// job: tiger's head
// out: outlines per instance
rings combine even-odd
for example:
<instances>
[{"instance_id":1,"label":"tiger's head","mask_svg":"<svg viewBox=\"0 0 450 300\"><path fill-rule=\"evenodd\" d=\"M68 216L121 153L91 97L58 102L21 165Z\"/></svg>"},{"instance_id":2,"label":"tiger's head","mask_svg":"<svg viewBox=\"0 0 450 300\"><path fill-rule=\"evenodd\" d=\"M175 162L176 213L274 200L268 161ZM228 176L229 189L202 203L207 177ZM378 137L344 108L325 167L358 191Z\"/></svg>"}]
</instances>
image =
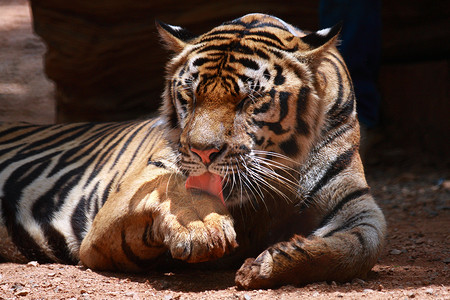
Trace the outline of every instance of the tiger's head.
<instances>
[{"instance_id":1,"label":"tiger's head","mask_svg":"<svg viewBox=\"0 0 450 300\"><path fill-rule=\"evenodd\" d=\"M268 189L278 189L276 185L295 188L293 166L303 161L319 133L323 118L323 104L320 100L322 91L318 89L320 75L316 72L324 52L335 44L339 30L339 26L307 34L275 17L261 14L250 14L223 24L200 36L195 36L183 28L157 22L157 27L164 44L176 54L167 65L166 83L163 98L162 113L174 129L174 136L179 146L181 166L189 176L200 176L206 173L221 178L226 206L233 206L261 196Z\"/></svg>"}]
</instances>

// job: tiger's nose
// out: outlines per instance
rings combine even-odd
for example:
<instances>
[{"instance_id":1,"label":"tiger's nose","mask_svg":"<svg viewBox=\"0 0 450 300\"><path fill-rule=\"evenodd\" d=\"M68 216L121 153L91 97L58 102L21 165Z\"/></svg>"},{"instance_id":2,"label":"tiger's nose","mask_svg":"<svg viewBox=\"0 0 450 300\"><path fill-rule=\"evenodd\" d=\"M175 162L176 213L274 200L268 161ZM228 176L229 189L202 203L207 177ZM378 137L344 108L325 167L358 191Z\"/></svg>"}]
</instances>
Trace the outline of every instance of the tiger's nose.
<instances>
[{"instance_id":1,"label":"tiger's nose","mask_svg":"<svg viewBox=\"0 0 450 300\"><path fill-rule=\"evenodd\" d=\"M200 150L195 148L191 148L191 151L198 155L201 159L204 164L210 164L212 160L214 160L217 155L217 154L219 151L218 149L214 148L204 150Z\"/></svg>"}]
</instances>

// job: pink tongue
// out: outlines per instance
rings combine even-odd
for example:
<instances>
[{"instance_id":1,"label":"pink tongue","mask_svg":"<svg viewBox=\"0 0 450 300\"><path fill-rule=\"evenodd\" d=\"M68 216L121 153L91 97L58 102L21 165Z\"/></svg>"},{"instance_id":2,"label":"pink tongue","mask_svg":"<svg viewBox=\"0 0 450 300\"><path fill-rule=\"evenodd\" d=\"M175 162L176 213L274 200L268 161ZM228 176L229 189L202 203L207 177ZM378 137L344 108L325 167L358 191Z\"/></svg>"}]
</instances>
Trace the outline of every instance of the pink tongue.
<instances>
[{"instance_id":1,"label":"pink tongue","mask_svg":"<svg viewBox=\"0 0 450 300\"><path fill-rule=\"evenodd\" d=\"M219 198L225 206L222 190L222 177L218 175L208 172L206 172L201 175L197 176L189 176L186 181L186 189L197 189L208 193Z\"/></svg>"}]
</instances>

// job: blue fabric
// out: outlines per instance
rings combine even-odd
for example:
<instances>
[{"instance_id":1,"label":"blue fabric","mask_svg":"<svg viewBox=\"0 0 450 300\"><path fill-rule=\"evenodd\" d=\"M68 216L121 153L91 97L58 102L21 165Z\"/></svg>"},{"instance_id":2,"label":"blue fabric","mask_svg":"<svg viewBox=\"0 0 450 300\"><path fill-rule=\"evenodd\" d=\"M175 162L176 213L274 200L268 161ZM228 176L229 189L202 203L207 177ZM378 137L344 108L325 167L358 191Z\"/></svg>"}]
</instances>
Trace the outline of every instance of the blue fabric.
<instances>
[{"instance_id":1,"label":"blue fabric","mask_svg":"<svg viewBox=\"0 0 450 300\"><path fill-rule=\"evenodd\" d=\"M379 121L380 95L376 85L379 70L381 46L381 0L321 0L319 10L319 21L321 29L330 27L342 21L343 25L340 37L341 43L338 48L343 56L353 80L357 104L357 108L359 120L369 128L375 127Z\"/></svg>"}]
</instances>

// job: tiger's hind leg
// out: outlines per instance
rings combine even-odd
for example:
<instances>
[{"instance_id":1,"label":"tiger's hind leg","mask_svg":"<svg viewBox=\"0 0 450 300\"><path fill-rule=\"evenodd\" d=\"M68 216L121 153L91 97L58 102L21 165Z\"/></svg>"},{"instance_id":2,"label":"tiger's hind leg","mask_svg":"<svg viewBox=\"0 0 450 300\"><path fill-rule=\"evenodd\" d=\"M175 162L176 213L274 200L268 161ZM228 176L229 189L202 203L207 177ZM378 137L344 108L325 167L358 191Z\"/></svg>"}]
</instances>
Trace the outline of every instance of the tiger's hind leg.
<instances>
[{"instance_id":1,"label":"tiger's hind leg","mask_svg":"<svg viewBox=\"0 0 450 300\"><path fill-rule=\"evenodd\" d=\"M277 243L264 251L255 259L251 258L247 259L238 271L235 280L239 287L248 289L259 288L268 288L285 284L304 284L317 281L347 281L357 277L364 277L376 262L382 248L385 231L385 222L383 214L369 194L365 194L358 190L348 196L352 198L337 211L330 212L321 223L321 227L316 230L308 237L294 236L290 241Z\"/></svg>"}]
</instances>

